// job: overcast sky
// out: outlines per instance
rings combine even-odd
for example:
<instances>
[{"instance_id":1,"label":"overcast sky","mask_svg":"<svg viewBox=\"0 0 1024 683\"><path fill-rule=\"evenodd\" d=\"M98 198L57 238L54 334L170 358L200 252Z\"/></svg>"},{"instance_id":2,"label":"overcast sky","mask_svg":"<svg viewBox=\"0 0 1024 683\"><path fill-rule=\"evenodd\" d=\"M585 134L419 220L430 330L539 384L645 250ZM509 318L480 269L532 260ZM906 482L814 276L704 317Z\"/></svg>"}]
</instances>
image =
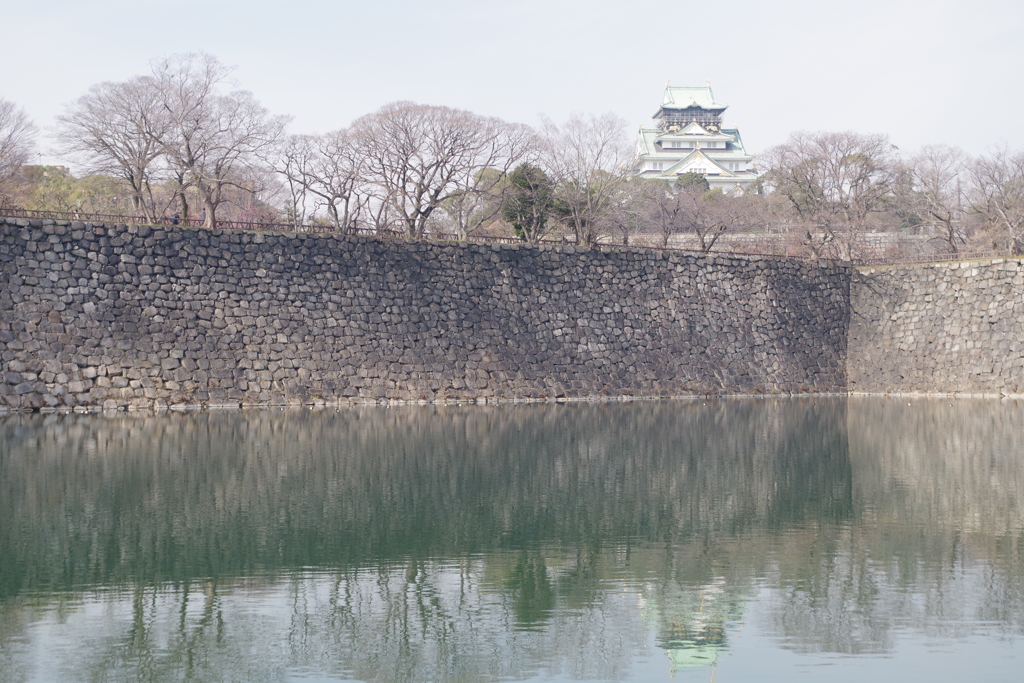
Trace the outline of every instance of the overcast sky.
<instances>
[{"instance_id":1,"label":"overcast sky","mask_svg":"<svg viewBox=\"0 0 1024 683\"><path fill-rule=\"evenodd\" d=\"M717 101L729 104L725 123L740 126L748 151L758 152L779 143L796 130L845 130L888 134L894 144L909 152L926 143L956 144L975 154L1002 143L1024 149L1022 66L1024 62L1024 3L998 0L951 2L912 0L836 2L804 0L636 3L613 0L567 0L391 2L223 0L0 0L3 34L0 97L21 105L44 131L64 108L92 85L148 72L151 59L203 50L236 67L235 80L275 113L292 115L291 132L314 133L342 127L394 99L444 105L535 125L542 114L560 122L573 112L620 114L633 129L647 123L660 104L666 80L677 86L712 83Z\"/></svg>"}]
</instances>

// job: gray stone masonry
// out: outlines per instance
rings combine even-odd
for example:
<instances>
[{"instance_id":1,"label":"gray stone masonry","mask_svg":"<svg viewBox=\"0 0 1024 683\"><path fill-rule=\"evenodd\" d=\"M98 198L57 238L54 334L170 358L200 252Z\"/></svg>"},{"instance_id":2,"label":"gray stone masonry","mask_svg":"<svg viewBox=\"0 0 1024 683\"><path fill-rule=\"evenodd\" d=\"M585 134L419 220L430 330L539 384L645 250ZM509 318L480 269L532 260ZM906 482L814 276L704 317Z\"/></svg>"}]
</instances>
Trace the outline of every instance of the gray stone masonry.
<instances>
[{"instance_id":1,"label":"gray stone masonry","mask_svg":"<svg viewBox=\"0 0 1024 683\"><path fill-rule=\"evenodd\" d=\"M894 392L907 393L1024 394L1024 259L991 259L987 260L858 269L851 286L852 315L849 336L848 378L850 392L881 393Z\"/></svg>"},{"instance_id":2,"label":"gray stone masonry","mask_svg":"<svg viewBox=\"0 0 1024 683\"><path fill-rule=\"evenodd\" d=\"M534 398L845 391L850 269L790 260L698 255L637 249L520 246L377 240L369 238L0 219L0 405L12 410L57 407L146 408L178 404L328 403L367 400L487 400Z\"/></svg>"}]
</instances>

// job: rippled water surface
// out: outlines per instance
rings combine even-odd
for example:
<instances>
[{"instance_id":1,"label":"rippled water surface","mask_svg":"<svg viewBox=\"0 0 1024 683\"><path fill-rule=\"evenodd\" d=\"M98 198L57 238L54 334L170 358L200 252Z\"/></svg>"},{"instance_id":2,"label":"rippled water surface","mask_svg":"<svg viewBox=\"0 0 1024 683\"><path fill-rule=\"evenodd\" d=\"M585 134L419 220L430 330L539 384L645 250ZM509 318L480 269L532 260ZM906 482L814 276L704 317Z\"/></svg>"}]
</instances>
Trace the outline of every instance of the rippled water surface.
<instances>
[{"instance_id":1,"label":"rippled water surface","mask_svg":"<svg viewBox=\"0 0 1024 683\"><path fill-rule=\"evenodd\" d=\"M19 415L0 416L0 681L494 681L498 680L755 681L1019 681L1024 665L1024 402L853 398L709 401L211 412L153 416Z\"/></svg>"}]
</instances>

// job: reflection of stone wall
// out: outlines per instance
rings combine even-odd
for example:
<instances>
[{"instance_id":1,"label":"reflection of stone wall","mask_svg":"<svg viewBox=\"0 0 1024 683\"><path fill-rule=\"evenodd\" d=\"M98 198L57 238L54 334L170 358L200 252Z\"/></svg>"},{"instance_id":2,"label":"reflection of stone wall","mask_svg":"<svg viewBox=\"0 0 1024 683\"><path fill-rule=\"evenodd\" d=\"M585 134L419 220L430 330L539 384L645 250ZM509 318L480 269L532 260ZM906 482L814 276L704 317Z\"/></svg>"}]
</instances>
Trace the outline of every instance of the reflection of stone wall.
<instances>
[{"instance_id":1,"label":"reflection of stone wall","mask_svg":"<svg viewBox=\"0 0 1024 683\"><path fill-rule=\"evenodd\" d=\"M179 403L311 403L355 399L414 399L698 394L712 392L835 391L845 387L845 332L848 315L848 269L783 260L760 260L631 250L437 243L144 227L0 220L0 405L23 408L57 406L143 407Z\"/></svg>"},{"instance_id":2,"label":"reflection of stone wall","mask_svg":"<svg viewBox=\"0 0 1024 683\"><path fill-rule=\"evenodd\" d=\"M851 286L851 319L849 337L848 368L849 389L854 392L928 392L1024 394L1024 260L998 260L860 269Z\"/></svg>"},{"instance_id":3,"label":"reflection of stone wall","mask_svg":"<svg viewBox=\"0 0 1024 683\"><path fill-rule=\"evenodd\" d=\"M205 412L156 416L11 415L0 420L0 520L0 597L34 585L71 585L140 580L177 580L277 566L340 566L408 557L446 557L546 542L599 547L632 540L673 542L735 534L764 527L850 518L849 477L841 404L835 399L794 399L768 409L752 401L632 403L381 409ZM695 567L694 573L707 581L711 569Z\"/></svg>"},{"instance_id":4,"label":"reflection of stone wall","mask_svg":"<svg viewBox=\"0 0 1024 683\"><path fill-rule=\"evenodd\" d=\"M848 402L848 421L850 433L850 459L853 472L855 506L882 523L908 529L956 530L965 534L980 532L986 535L1015 534L1024 528L1024 430L1024 402L1015 399L993 400L912 399L855 397Z\"/></svg>"},{"instance_id":5,"label":"reflection of stone wall","mask_svg":"<svg viewBox=\"0 0 1024 683\"><path fill-rule=\"evenodd\" d=\"M774 588L768 597L770 620L802 650L858 653L890 651L900 630L911 629L935 638L976 636L978 624L997 624L1003 635L1024 633L1024 437L1024 402L1013 400L853 397L847 400L848 439L854 513L849 524L836 527L823 534L789 538L789 546L779 554L778 583L786 589Z\"/></svg>"}]
</instances>

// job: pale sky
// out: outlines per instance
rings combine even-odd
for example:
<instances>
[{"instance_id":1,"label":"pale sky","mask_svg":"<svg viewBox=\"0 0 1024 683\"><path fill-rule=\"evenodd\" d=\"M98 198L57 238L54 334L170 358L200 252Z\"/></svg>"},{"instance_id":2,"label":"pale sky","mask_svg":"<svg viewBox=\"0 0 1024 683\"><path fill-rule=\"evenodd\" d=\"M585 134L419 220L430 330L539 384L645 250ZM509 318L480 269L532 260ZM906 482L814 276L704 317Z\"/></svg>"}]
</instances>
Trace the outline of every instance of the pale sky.
<instances>
[{"instance_id":1,"label":"pale sky","mask_svg":"<svg viewBox=\"0 0 1024 683\"><path fill-rule=\"evenodd\" d=\"M509 0L501 3L463 0L364 2L310 0L227 2L220 0L0 0L0 24L3 36L0 96L23 107L41 129L93 84L147 73L151 59L192 51L207 51L237 69L233 77L274 113L293 116L290 132L311 133L337 129L393 100L450 106L535 125L542 114L560 122L573 113L614 112L627 120L631 131L650 122L669 79L676 86L712 84L717 101L727 103L726 125L739 125L748 151L757 152L784 141L795 130L888 133L893 143L908 152L928 143L956 144L975 154L1000 144L1024 150L1022 67L1024 63L1024 3L1000 0L953 2L914 0L836 2L799 0L711 2L628 3L615 0Z\"/></svg>"}]
</instances>

